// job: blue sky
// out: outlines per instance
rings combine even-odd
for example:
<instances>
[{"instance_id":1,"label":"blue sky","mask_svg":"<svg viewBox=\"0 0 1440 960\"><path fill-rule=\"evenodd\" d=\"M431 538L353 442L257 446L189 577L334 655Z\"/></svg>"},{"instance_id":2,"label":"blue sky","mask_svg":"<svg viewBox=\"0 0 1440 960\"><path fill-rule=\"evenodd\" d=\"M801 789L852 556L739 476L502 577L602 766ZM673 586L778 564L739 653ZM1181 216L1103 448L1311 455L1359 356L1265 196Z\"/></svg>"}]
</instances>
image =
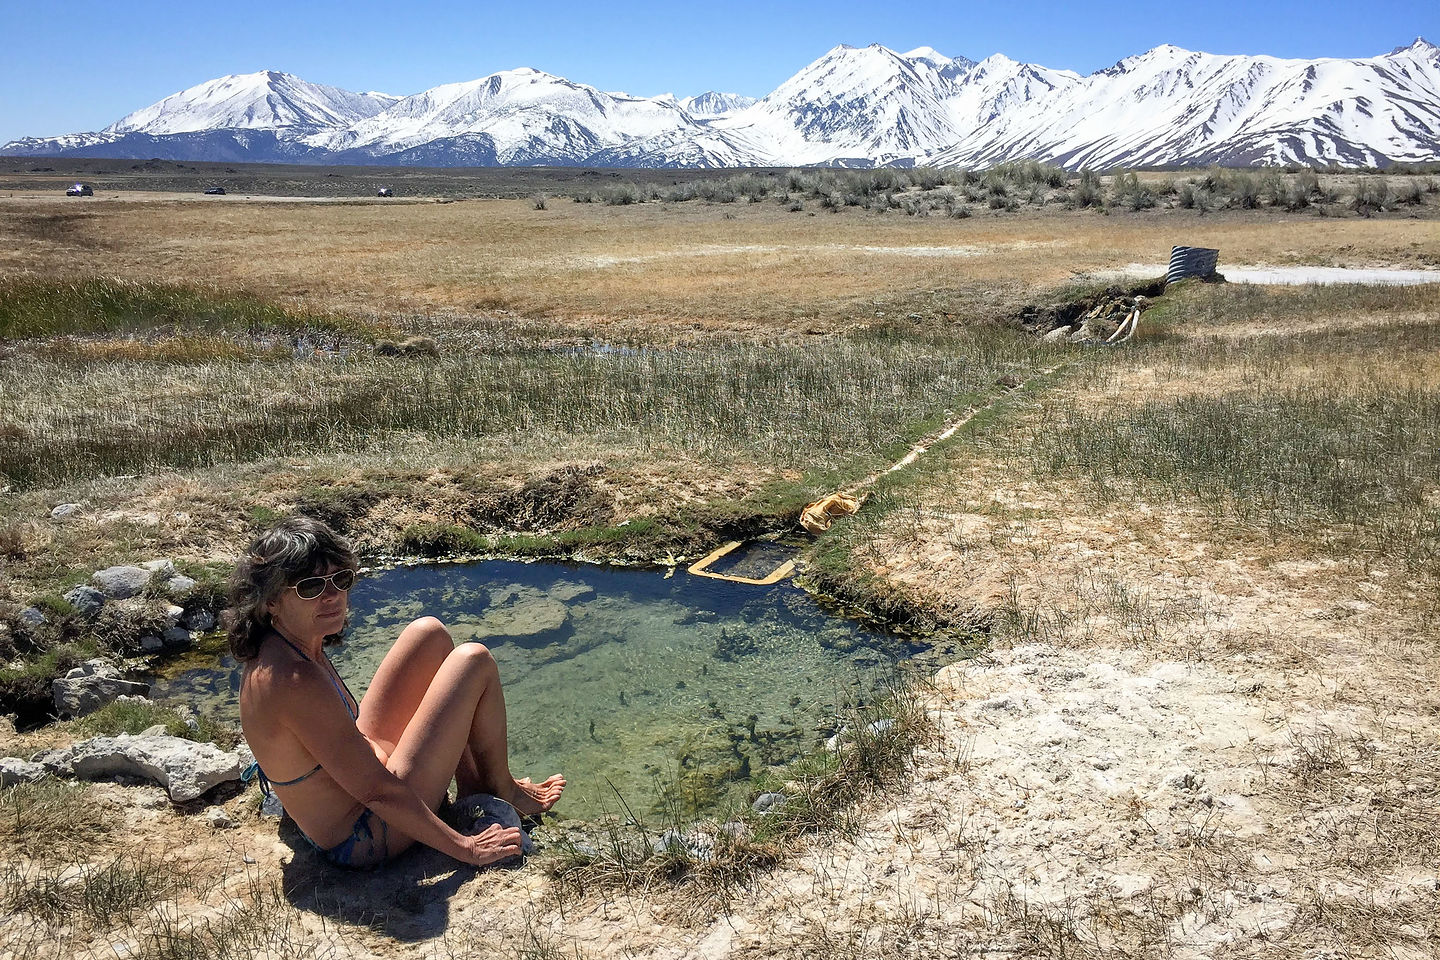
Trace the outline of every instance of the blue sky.
<instances>
[{"instance_id":1,"label":"blue sky","mask_svg":"<svg viewBox=\"0 0 1440 960\"><path fill-rule=\"evenodd\" d=\"M713 89L762 96L835 45L880 43L902 52L923 45L977 60L997 51L1023 61L1088 73L1165 42L1214 53L1263 54L1297 58L1374 56L1422 35L1440 44L1440 0L1381 0L1377 2L1193 0L1141 3L1128 0L988 3L904 0L803 2L660 3L643 0L476 3L424 0L401 4L353 0L256 0L241 6L156 1L74 0L61 4L0 0L0 140L94 130L181 89L226 74L279 68L313 82L403 95L526 65L608 90L686 96Z\"/></svg>"}]
</instances>

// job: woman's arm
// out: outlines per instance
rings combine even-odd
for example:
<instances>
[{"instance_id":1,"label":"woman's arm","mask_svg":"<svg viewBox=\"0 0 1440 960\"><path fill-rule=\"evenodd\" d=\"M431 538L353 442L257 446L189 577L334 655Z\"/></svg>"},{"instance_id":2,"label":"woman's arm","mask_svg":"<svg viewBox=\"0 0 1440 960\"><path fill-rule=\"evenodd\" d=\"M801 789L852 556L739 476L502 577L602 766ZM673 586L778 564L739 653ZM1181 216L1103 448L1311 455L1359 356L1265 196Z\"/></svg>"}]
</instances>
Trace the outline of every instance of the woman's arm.
<instances>
[{"instance_id":1,"label":"woman's arm","mask_svg":"<svg viewBox=\"0 0 1440 960\"><path fill-rule=\"evenodd\" d=\"M282 722L344 792L379 815L388 824L424 844L465 863L482 866L520 854L520 831L513 828L492 828L474 836L461 835L444 823L412 788L383 765L338 698L324 669L315 663L299 663L272 687Z\"/></svg>"}]
</instances>

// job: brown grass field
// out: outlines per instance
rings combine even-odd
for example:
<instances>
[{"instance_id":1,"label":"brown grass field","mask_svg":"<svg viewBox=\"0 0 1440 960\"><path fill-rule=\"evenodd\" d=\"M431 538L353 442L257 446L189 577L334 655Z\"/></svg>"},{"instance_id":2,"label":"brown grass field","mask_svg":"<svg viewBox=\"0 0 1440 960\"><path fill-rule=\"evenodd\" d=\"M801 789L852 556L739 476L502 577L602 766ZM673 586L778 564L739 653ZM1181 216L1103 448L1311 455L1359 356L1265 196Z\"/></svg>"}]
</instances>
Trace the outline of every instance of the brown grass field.
<instances>
[{"instance_id":1,"label":"brown grass field","mask_svg":"<svg viewBox=\"0 0 1440 960\"><path fill-rule=\"evenodd\" d=\"M58 276L99 274L236 287L317 310L473 316L504 312L571 323L689 324L761 331L817 321L841 323L872 319L877 302L983 319L1006 315L1016 302L1090 273L1135 264L1164 264L1174 243L1218 247L1226 264L1433 267L1440 263L1440 228L1432 214L1365 219L1270 212L1158 210L1101 215L1092 210L984 211L963 221L848 210L790 213L776 204L657 203L618 207L553 199L540 211L529 200L434 203L417 201L257 202L240 197L118 193L80 200L18 192L0 199L0 230L15 240L0 251L0 270Z\"/></svg>"},{"instance_id":2,"label":"brown grass field","mask_svg":"<svg viewBox=\"0 0 1440 960\"><path fill-rule=\"evenodd\" d=\"M1113 350L1043 346L1016 321L1021 309L1098 289L1097 273L1165 261L1172 243L1218 247L1226 265L1440 267L1436 200L1366 218L1347 211L981 208L963 219L764 203L534 203L537 180L486 181L515 199L283 199L127 189L119 172L91 199L54 197L49 173L0 172L0 319L18 333L0 341L0 636L7 684L56 651L119 649L114 637L44 635L22 645L17 612L109 564L167 556L223 571L251 530L293 509L337 518L369 553L502 552L691 559L729 538L790 525L799 504L880 469L945 424L979 411L959 434L875 485L872 499L801 555L807 584L945 640L981 638L982 655L917 680L897 712L909 738L774 774L802 809L780 829L751 818L717 837L713 859L654 854L626 834L594 858L552 844L522 870L474 873L419 854L373 874L343 875L280 842L248 792L174 808L154 787L46 782L0 790L0 958L7 957L842 957L1423 957L1440 955L1440 693L1440 287L1184 285L1157 299L1134 342ZM0 726L0 755L22 756L95 733L99 722ZM67 333L24 334L24 326L70 295L109 305L56 308ZM434 336L435 352L390 357L373 347L401 334ZM325 172L285 170L294 191L317 193ZM82 505L71 521L49 517L57 503Z\"/></svg>"}]
</instances>

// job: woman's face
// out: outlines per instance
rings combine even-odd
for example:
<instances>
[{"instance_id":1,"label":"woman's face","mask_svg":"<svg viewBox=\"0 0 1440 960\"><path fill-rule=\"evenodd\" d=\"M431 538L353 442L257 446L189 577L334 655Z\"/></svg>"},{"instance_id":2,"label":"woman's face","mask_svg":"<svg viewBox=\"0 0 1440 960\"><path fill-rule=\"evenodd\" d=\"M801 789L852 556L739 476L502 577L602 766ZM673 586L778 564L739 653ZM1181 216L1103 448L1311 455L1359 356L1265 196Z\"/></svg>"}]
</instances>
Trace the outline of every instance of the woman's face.
<instances>
[{"instance_id":1,"label":"woman's face","mask_svg":"<svg viewBox=\"0 0 1440 960\"><path fill-rule=\"evenodd\" d=\"M316 639L340 632L344 625L348 607L348 591L338 589L333 582L325 582L323 592L313 599L303 599L294 588L295 581L290 581L277 596L266 604L274 624L284 633L297 638ZM345 568L334 564L329 564L306 576L330 576Z\"/></svg>"}]
</instances>

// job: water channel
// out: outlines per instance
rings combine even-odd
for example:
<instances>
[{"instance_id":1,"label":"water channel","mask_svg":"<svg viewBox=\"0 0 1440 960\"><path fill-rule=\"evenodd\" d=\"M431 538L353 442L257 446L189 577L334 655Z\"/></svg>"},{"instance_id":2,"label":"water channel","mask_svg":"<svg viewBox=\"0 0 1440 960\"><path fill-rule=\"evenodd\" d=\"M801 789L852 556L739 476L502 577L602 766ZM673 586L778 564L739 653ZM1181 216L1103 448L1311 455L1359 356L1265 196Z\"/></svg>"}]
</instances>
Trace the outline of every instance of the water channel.
<instances>
[{"instance_id":1,"label":"water channel","mask_svg":"<svg viewBox=\"0 0 1440 960\"><path fill-rule=\"evenodd\" d=\"M458 641L477 640L490 646L500 666L508 708L512 767L518 776L564 772L570 782L561 813L577 818L620 812L620 798L637 813L655 811L664 790L693 813L744 797L750 775L804 755L834 731L838 706L868 701L891 680L905 647L895 638L826 612L806 593L787 582L761 587L642 569L492 560L471 563L406 566L378 571L361 578L351 592L351 625L345 644L331 651L332 660L359 697L389 646L405 624L422 615L439 616ZM228 658L178 672L156 684L155 696L178 698L227 719L236 719L239 668Z\"/></svg>"}]
</instances>

